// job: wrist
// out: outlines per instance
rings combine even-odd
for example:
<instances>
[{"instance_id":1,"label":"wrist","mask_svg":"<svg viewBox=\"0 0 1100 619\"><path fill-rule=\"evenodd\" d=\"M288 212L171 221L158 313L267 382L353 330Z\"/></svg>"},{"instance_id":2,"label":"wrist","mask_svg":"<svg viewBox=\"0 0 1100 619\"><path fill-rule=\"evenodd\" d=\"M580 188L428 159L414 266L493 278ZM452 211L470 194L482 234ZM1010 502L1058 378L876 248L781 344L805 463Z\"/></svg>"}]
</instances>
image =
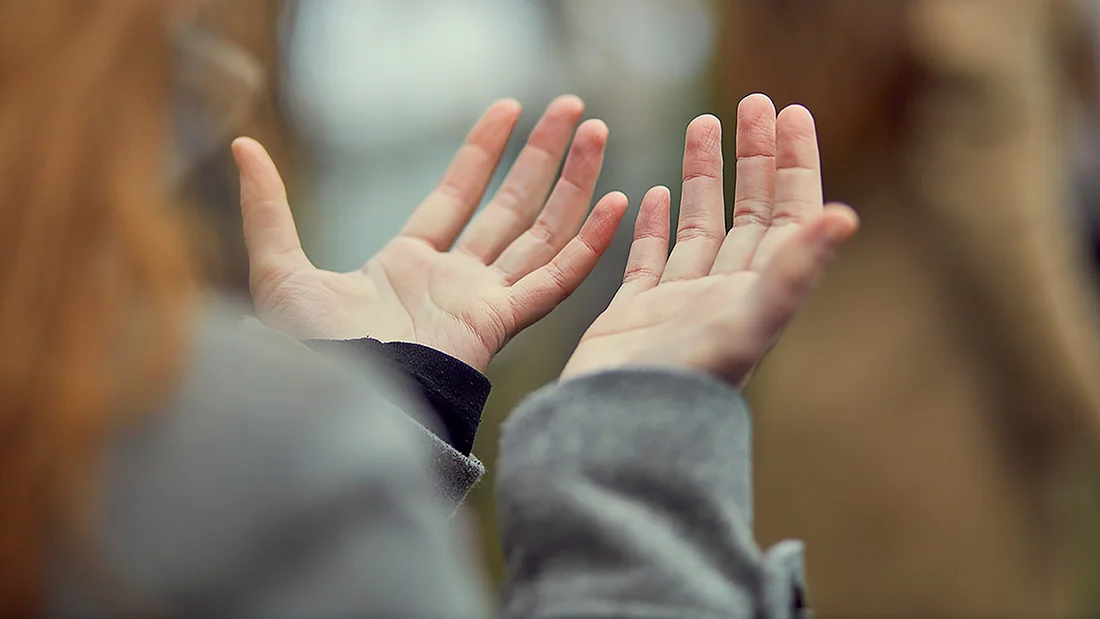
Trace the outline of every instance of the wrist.
<instances>
[{"instance_id":1,"label":"wrist","mask_svg":"<svg viewBox=\"0 0 1100 619\"><path fill-rule=\"evenodd\" d=\"M652 370L670 372L687 372L705 374L736 389L744 388L757 364L742 354L731 355L715 342L715 338L699 338L696 342L681 341L673 346L649 346L651 339L638 339L647 346L633 346L619 342L592 340L588 342L582 341L562 370L560 381L565 382L592 375L620 371L641 371Z\"/></svg>"},{"instance_id":2,"label":"wrist","mask_svg":"<svg viewBox=\"0 0 1100 619\"><path fill-rule=\"evenodd\" d=\"M435 413L437 423L427 425L456 450L464 455L470 455L482 415L492 384L482 373L458 359L436 349L410 342L383 342L369 337L352 340L310 340L304 344L321 353L346 354L351 351L354 355L368 356L380 361L409 381L407 386L411 392L419 394L430 411Z\"/></svg>"}]
</instances>

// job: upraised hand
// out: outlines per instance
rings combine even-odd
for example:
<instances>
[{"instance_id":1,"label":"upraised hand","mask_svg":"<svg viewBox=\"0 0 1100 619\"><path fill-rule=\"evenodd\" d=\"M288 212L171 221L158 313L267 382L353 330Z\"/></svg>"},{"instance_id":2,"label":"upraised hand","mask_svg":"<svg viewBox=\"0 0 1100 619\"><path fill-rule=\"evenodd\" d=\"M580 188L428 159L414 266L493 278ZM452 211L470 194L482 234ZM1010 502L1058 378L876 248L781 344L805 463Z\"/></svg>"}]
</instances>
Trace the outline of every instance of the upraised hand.
<instances>
[{"instance_id":1,"label":"upraised hand","mask_svg":"<svg viewBox=\"0 0 1100 619\"><path fill-rule=\"evenodd\" d=\"M608 309L588 329L563 372L563 379L599 371L627 367L667 367L704 371L718 376L736 386L742 386L821 276L831 255L856 232L858 220L851 208L841 205L824 206L816 131L811 114L801 106L790 106L777 116L770 98L753 94L739 105L736 130L737 180L732 228L726 233L720 124L714 116L700 116L688 126L684 156L682 202L675 247L668 255L670 192L661 186L648 191L641 205L623 284Z\"/></svg>"},{"instance_id":2,"label":"upraised hand","mask_svg":"<svg viewBox=\"0 0 1100 619\"><path fill-rule=\"evenodd\" d=\"M385 341L409 341L438 349L482 371L512 336L546 315L584 280L607 249L628 205L622 193L605 195L586 218L603 161L608 131L602 121L590 120L577 127L584 105L574 96L555 99L533 131L526 146L495 196L475 218L476 210L500 160L521 112L517 101L504 100L492 105L472 130L437 187L415 211L399 234L359 270L341 273L316 269L303 252L281 178L269 156L257 142L244 138L235 141L233 151L241 172L244 231L250 262L251 292L259 317L269 325L301 339L350 339L371 337ZM559 179L558 168L572 137L572 145Z\"/></svg>"}]
</instances>

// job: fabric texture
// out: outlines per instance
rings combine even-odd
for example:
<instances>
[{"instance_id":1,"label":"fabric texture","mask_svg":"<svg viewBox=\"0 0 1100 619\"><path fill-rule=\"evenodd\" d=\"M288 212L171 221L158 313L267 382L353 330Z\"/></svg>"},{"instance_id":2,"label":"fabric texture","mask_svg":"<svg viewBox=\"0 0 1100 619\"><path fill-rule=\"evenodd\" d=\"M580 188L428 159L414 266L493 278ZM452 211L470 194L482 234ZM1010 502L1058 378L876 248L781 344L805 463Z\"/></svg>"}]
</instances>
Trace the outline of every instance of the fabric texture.
<instances>
[{"instance_id":1,"label":"fabric texture","mask_svg":"<svg viewBox=\"0 0 1100 619\"><path fill-rule=\"evenodd\" d=\"M171 406L120 432L106 463L89 553L57 554L48 617L117 617L132 612L174 617L447 617L491 617L480 569L452 513L479 470L426 427L411 420L422 416L422 404L400 392L387 369L317 355L293 341L262 328L239 329L236 321L213 315L200 324L187 376ZM508 617L796 617L801 596L801 547L791 543L763 556L751 537L750 418L736 392L706 377L641 370L600 375L545 389L519 409L505 431L499 488L506 552L514 579L502 602Z\"/></svg>"},{"instance_id":2,"label":"fabric texture","mask_svg":"<svg viewBox=\"0 0 1100 619\"><path fill-rule=\"evenodd\" d=\"M417 392L416 385L424 385L415 375L418 370L410 364L409 356L402 357L404 363L394 361L387 348L374 351L379 354L361 355L364 349L369 352L373 345L351 342L310 343L323 351L326 356L351 368L358 368L367 381L380 389L379 393L408 414L407 418L416 428L417 434L426 446L436 494L455 510L485 473L484 465L473 455L459 451L452 444L441 417L450 416L470 422L475 415L472 411L479 401L482 408L490 385L487 378L480 382L468 373L477 371L463 363L437 351L436 368L429 378L439 377L440 368L450 367L459 370L458 378L449 385L445 380L437 378L433 384L457 402L464 395L469 397L465 404L449 405L446 397L435 398L442 408L425 407L422 401L410 407L407 394ZM312 355L322 354L267 327L251 316L241 323L242 328L267 339L278 339ZM476 414L476 423L480 422L480 407ZM454 412L462 406L465 410Z\"/></svg>"},{"instance_id":3,"label":"fabric texture","mask_svg":"<svg viewBox=\"0 0 1100 619\"><path fill-rule=\"evenodd\" d=\"M465 459L413 419L424 417L423 405L394 388L389 370L368 360L323 358L286 337L253 324L239 328L237 319L218 312L199 323L187 376L171 406L120 432L106 465L92 549L96 563L90 566L65 555L58 557L50 617L120 616L130 611L155 612L170 608L172 617L349 617L353 616L474 617L487 615L476 563L465 549L449 515L481 470L476 460ZM416 595L427 581L428 595Z\"/></svg>"},{"instance_id":4,"label":"fabric texture","mask_svg":"<svg viewBox=\"0 0 1100 619\"><path fill-rule=\"evenodd\" d=\"M426 346L408 342L384 342L371 338L350 340L310 340L304 344L321 353L334 351L344 354L369 355L386 363L393 369L411 380L412 385L436 415L443 429L442 439L465 457L471 454L483 411L492 387L488 378L479 371L456 358Z\"/></svg>"},{"instance_id":5,"label":"fabric texture","mask_svg":"<svg viewBox=\"0 0 1100 619\"><path fill-rule=\"evenodd\" d=\"M752 535L751 421L738 392L709 377L687 373L636 370L599 374L547 388L533 396L514 413L504 428L498 485L503 543L511 580L503 612L508 617L762 617L787 619L801 615L803 594L801 544L783 543L766 557L759 550Z\"/></svg>"}]
</instances>

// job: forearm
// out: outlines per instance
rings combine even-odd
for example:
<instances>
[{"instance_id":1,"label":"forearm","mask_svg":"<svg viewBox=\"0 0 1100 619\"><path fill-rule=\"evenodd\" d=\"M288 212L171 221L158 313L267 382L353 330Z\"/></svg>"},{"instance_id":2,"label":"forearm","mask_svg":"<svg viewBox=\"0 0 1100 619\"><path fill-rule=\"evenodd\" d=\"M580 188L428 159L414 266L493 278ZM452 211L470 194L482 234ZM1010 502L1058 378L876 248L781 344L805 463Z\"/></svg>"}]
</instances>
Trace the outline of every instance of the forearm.
<instances>
[{"instance_id":1,"label":"forearm","mask_svg":"<svg viewBox=\"0 0 1100 619\"><path fill-rule=\"evenodd\" d=\"M346 341L312 341L306 343L316 350L335 354L370 357L388 366L396 376L405 379L407 391L420 397L426 405L427 418L410 414L410 418L416 423L423 439L428 442L430 462L436 481L437 493L453 506L459 505L484 474L484 466L471 454L482 413L492 385L483 374L459 360L437 350L417 344L404 342L384 342L366 338Z\"/></svg>"},{"instance_id":2,"label":"forearm","mask_svg":"<svg viewBox=\"0 0 1100 619\"><path fill-rule=\"evenodd\" d=\"M638 370L593 375L548 388L522 405L508 422L503 434L498 491L505 553L512 580L504 601L504 614L511 617L568 616L664 617L748 616L787 617L793 613L801 580L799 548L787 547L771 569L752 538L751 463L751 425L747 409L734 389L697 374Z\"/></svg>"},{"instance_id":3,"label":"forearm","mask_svg":"<svg viewBox=\"0 0 1100 619\"><path fill-rule=\"evenodd\" d=\"M346 355L369 356L382 362L409 381L410 389L418 392L438 420L440 437L462 455L470 455L484 408L491 389L491 384L488 378L475 369L457 359L430 347L408 342L382 342L369 338L355 340L337 341L312 340L305 343L319 352L333 352Z\"/></svg>"},{"instance_id":4,"label":"forearm","mask_svg":"<svg viewBox=\"0 0 1100 619\"><path fill-rule=\"evenodd\" d=\"M480 420L480 413L489 389L488 380L473 386L464 385L463 380L473 380L469 373L480 374L460 362L435 351L430 351L443 360L440 366L446 367L448 363L462 365L468 372L453 372L451 388L442 381L432 383L439 391L450 395L450 408L440 406L433 409L422 397L424 386L415 378L419 368L407 364L404 368L379 350L365 355L363 349L374 347L373 340L312 342L313 348L301 347L306 354L322 354L353 362L357 360L367 362L366 369L372 380L379 383L376 373L390 374L381 383L397 382L404 383L382 390L383 394L405 413L407 421L414 426L426 447L437 495L453 509L459 505L484 474L485 470L481 462L467 451L461 451L454 446L444 424L438 416L452 414L471 423L469 444ZM241 323L243 328L286 339L290 338L263 325L260 321L250 318ZM437 373L440 367L432 366ZM435 374L423 373L430 377Z\"/></svg>"}]
</instances>

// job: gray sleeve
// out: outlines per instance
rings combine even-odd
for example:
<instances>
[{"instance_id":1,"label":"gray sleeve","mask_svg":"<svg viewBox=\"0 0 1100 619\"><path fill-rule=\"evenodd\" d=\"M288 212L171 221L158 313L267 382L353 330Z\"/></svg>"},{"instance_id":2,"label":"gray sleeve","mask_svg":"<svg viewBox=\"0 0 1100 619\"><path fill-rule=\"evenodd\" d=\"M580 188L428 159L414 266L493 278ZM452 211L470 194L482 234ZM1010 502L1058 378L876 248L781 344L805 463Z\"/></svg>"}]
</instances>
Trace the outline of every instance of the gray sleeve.
<instances>
[{"instance_id":1,"label":"gray sleeve","mask_svg":"<svg viewBox=\"0 0 1100 619\"><path fill-rule=\"evenodd\" d=\"M484 465L475 456L462 454L441 438L439 430L432 425L433 417L422 410L424 406L416 397L393 386L403 383L383 364L363 359L350 359L346 357L342 359L348 367L364 368L364 375L375 376L373 382L381 395L399 407L405 416L405 421L416 431L416 435L427 452L433 485L436 494L454 512L485 473ZM240 323L241 330L253 337L281 342L296 349L299 354L312 357L320 357L317 353L295 340L268 327L258 320L251 317Z\"/></svg>"},{"instance_id":2,"label":"gray sleeve","mask_svg":"<svg viewBox=\"0 0 1100 619\"><path fill-rule=\"evenodd\" d=\"M316 495L283 520L283 526L271 533L275 540L255 562L256 572L248 576L218 610L228 610L229 616L266 618L333 617L484 617L488 615L477 562L472 559L456 526L459 522L449 518L453 506L441 500L429 474L430 462L424 458L424 445L394 409L392 417L370 419L362 413L363 398L348 401L347 413L331 424L302 454L298 486L314 488Z\"/></svg>"},{"instance_id":3,"label":"gray sleeve","mask_svg":"<svg viewBox=\"0 0 1100 619\"><path fill-rule=\"evenodd\" d=\"M802 586L801 545L792 541L763 556L752 537L751 426L748 410L736 391L703 375L637 370L594 375L548 388L521 405L504 427L498 486L503 544L511 579L503 604L506 617L763 617L785 619L799 615Z\"/></svg>"},{"instance_id":4,"label":"gray sleeve","mask_svg":"<svg viewBox=\"0 0 1100 619\"><path fill-rule=\"evenodd\" d=\"M388 388L383 380L366 381L358 370L305 354L283 342L208 325L196 345L191 370L173 406L121 432L105 469L93 570L64 556L58 563L51 616L91 617L164 611L178 617L475 617L487 615L479 567L456 530L462 519L449 518L454 506L440 497L430 474L429 446L397 405L381 394Z\"/></svg>"}]
</instances>

